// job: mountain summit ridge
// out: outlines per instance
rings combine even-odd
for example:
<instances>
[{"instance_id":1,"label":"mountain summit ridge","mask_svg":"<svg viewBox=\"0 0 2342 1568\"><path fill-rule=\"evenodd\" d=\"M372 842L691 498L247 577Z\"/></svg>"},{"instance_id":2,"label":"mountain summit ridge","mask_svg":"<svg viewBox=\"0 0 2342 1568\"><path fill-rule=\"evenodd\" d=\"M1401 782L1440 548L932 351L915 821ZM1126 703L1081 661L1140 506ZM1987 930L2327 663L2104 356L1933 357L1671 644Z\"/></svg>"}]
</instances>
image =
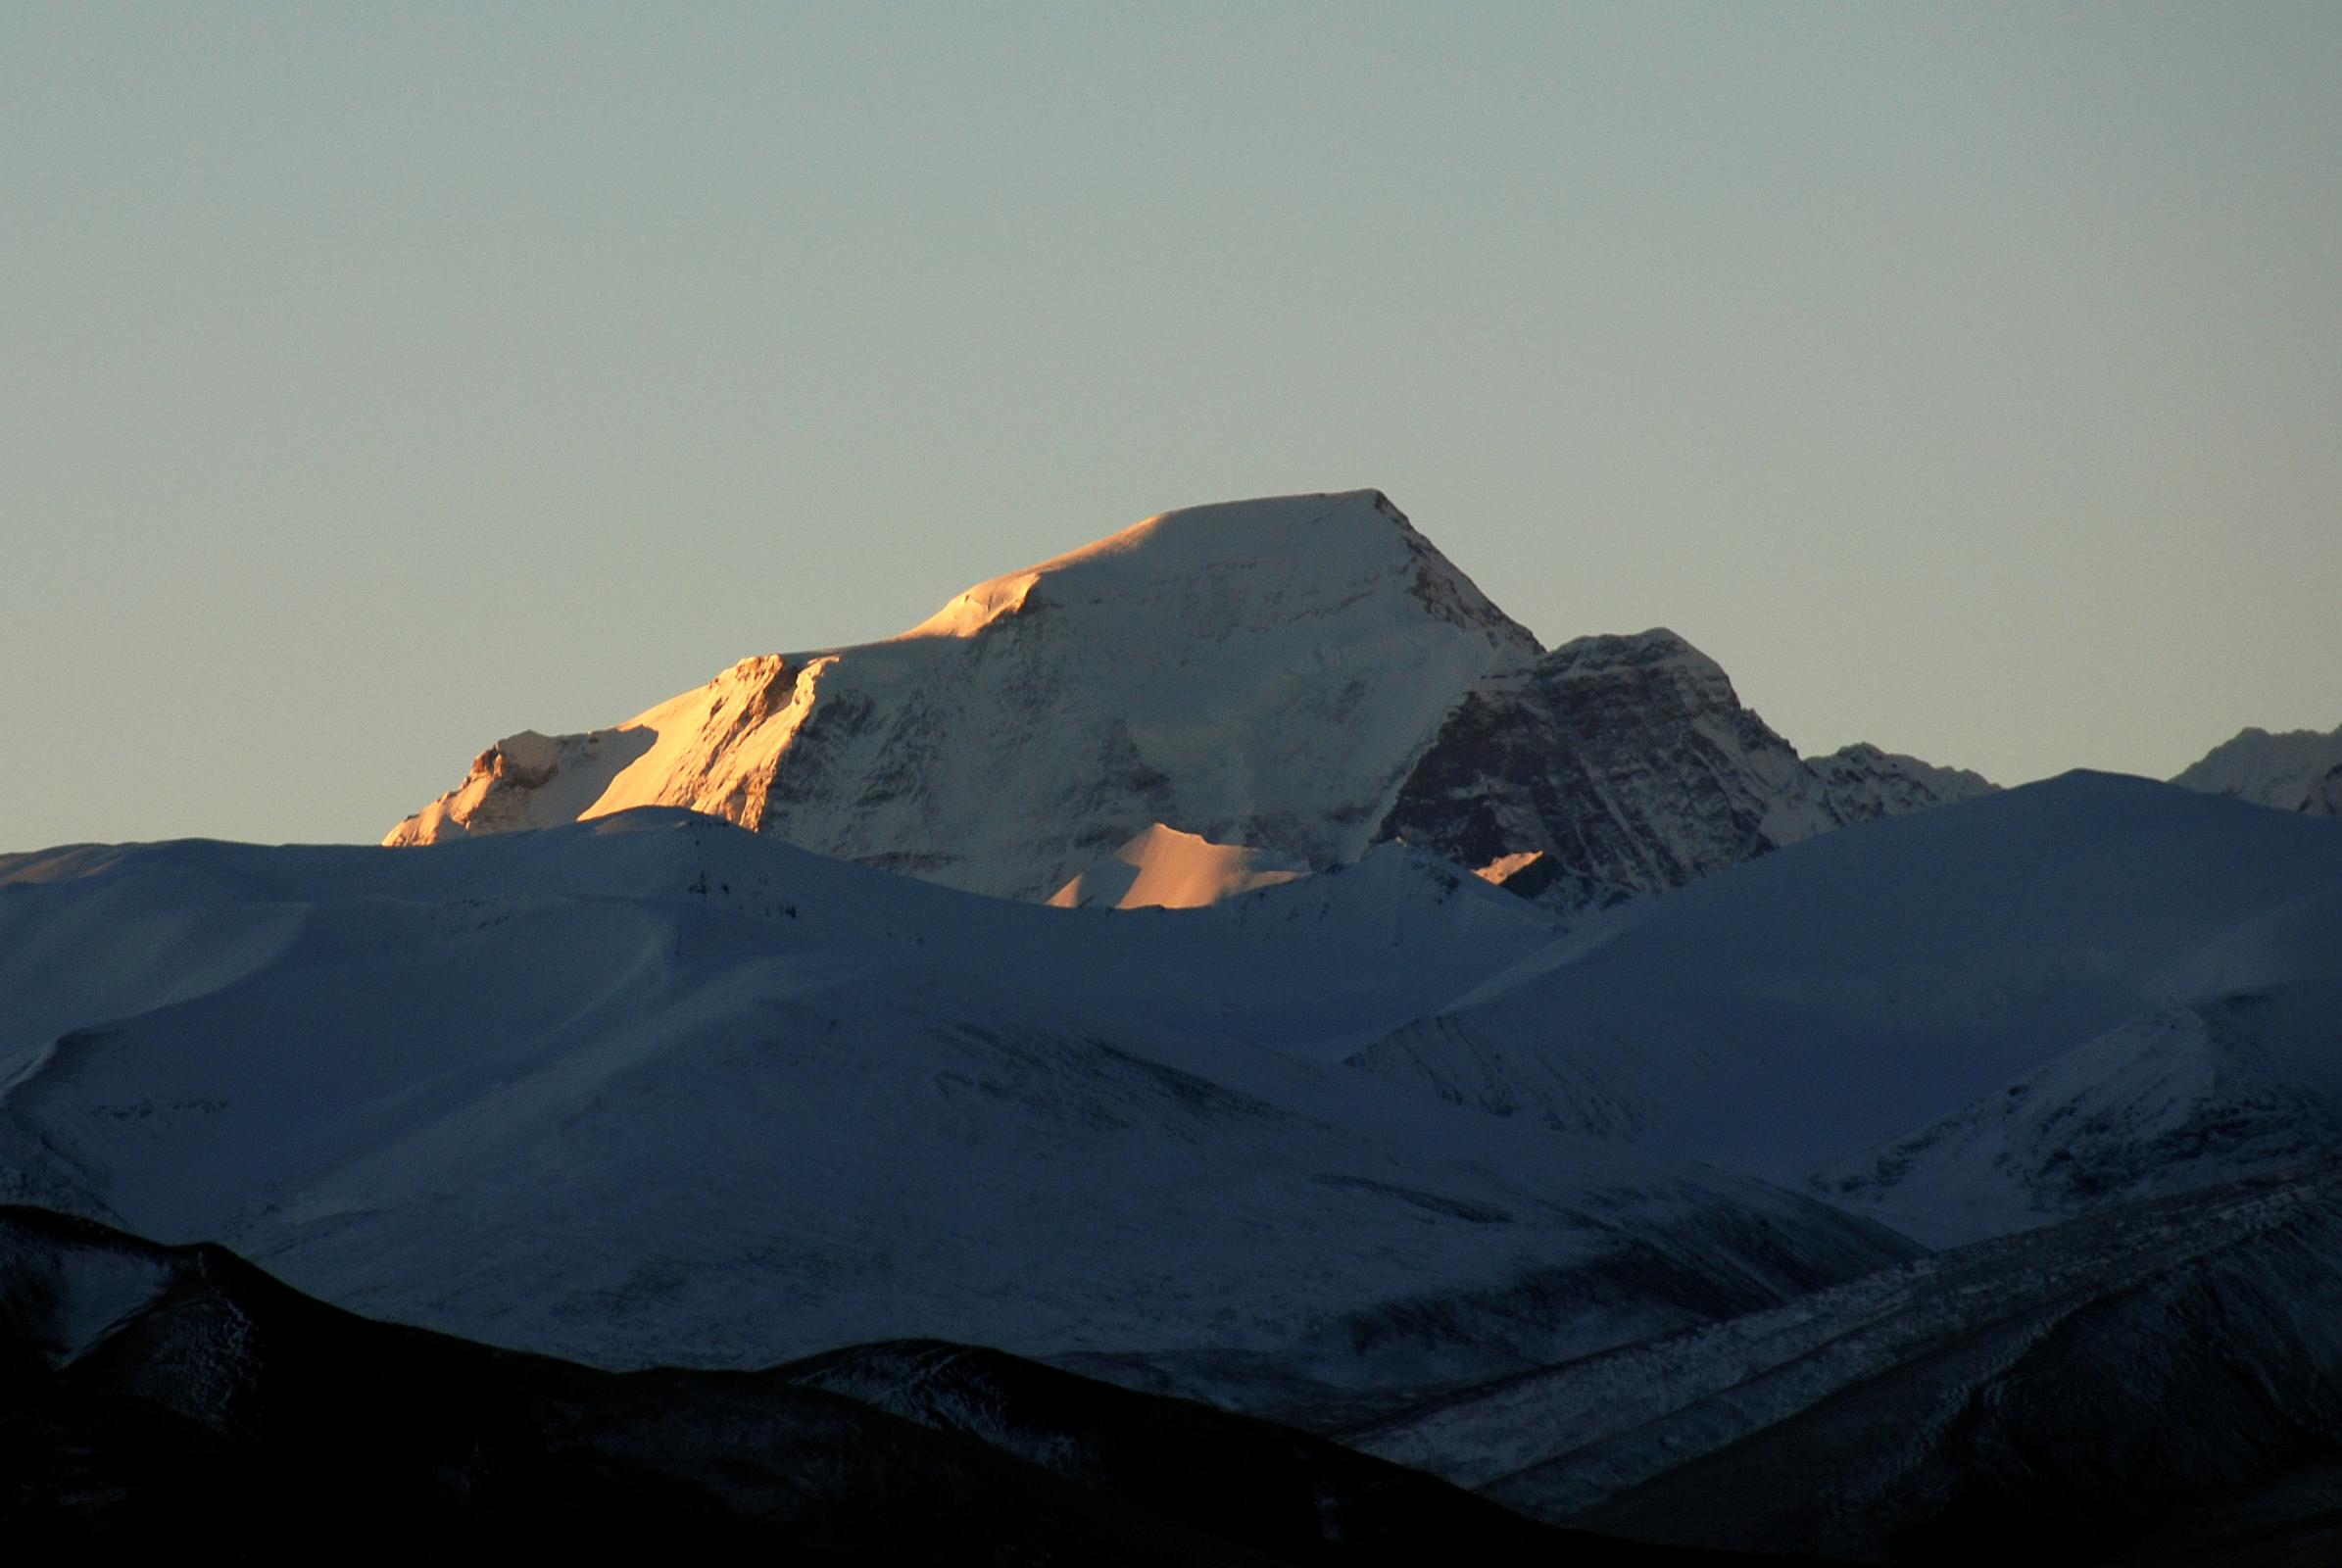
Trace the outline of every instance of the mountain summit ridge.
<instances>
[{"instance_id":1,"label":"mountain summit ridge","mask_svg":"<svg viewBox=\"0 0 2342 1568\"><path fill-rule=\"evenodd\" d=\"M1840 822L1954 800L1988 787L1979 778L1877 752L1820 774L1739 703L1721 667L1672 631L1581 639L1549 652L1440 553L1379 489L1221 503L1161 514L1047 561L974 584L905 632L880 642L744 660L707 683L611 728L551 738L526 729L481 752L462 785L395 827L384 843L403 846L592 817L639 806L686 806L822 853L998 896L1043 900L1153 825L1316 867L1344 864L1393 837L1479 867L1508 855L1538 854L1578 876L1635 891L1660 891ZM1710 778L1730 780L1720 815Z\"/></svg>"}]
</instances>

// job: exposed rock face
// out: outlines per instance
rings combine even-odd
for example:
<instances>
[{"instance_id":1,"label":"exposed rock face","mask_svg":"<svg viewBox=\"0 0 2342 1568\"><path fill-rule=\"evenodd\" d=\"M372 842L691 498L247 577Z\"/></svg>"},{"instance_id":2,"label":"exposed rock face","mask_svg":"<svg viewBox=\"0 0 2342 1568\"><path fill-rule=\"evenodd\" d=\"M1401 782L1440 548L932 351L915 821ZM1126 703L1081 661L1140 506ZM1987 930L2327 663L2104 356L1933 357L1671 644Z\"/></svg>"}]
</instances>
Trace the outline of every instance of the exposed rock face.
<instances>
[{"instance_id":1,"label":"exposed rock face","mask_svg":"<svg viewBox=\"0 0 2342 1568\"><path fill-rule=\"evenodd\" d=\"M2342 725L2327 733L2306 730L2275 733L2250 726L2172 778L2171 782L2186 788L2231 796L2273 808L2316 815L2342 816Z\"/></svg>"},{"instance_id":2,"label":"exposed rock face","mask_svg":"<svg viewBox=\"0 0 2342 1568\"><path fill-rule=\"evenodd\" d=\"M1566 913L1631 891L1663 890L1841 823L1936 804L1986 788L1982 780L1859 746L1810 765L1739 703L1722 669L1670 632L1582 639L1546 655L1377 491L1233 503L1163 514L1052 561L977 585L900 638L836 651L756 658L614 728L554 738L525 731L483 752L462 785L391 831L391 845L552 824L646 805L688 807L826 854L994 895L1045 900L1152 825L1319 869L1355 860L1370 845L1398 837L1478 868L1505 857L1543 857L1541 870L1504 883Z\"/></svg>"},{"instance_id":3,"label":"exposed rock face","mask_svg":"<svg viewBox=\"0 0 2342 1568\"><path fill-rule=\"evenodd\" d=\"M1594 636L1565 644L1525 668L1487 679L1455 708L1408 777L1380 831L1478 867L1532 852L1547 858L1543 881L1565 872L1626 889L1660 892L1839 825L1966 798L1992 788L1979 777L1857 746L1810 763L1740 702L1722 668L1672 631L1657 628L1635 636Z\"/></svg>"}]
</instances>

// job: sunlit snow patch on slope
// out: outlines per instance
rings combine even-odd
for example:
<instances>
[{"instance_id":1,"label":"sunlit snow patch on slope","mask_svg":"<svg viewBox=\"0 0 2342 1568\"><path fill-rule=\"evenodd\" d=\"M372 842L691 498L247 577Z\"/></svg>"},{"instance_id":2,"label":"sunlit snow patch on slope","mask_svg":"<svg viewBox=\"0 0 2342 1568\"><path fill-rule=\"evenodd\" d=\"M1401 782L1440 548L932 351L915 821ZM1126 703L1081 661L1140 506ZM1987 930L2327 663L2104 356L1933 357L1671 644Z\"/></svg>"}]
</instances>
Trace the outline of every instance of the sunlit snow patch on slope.
<instances>
[{"instance_id":1,"label":"sunlit snow patch on slope","mask_svg":"<svg viewBox=\"0 0 2342 1568\"><path fill-rule=\"evenodd\" d=\"M1114 854L1070 880L1047 901L1053 906L1125 908L1151 907L1190 908L1211 905L1240 893L1292 881L1307 874L1308 868L1265 851L1220 844L1156 823L1125 843Z\"/></svg>"}]
</instances>

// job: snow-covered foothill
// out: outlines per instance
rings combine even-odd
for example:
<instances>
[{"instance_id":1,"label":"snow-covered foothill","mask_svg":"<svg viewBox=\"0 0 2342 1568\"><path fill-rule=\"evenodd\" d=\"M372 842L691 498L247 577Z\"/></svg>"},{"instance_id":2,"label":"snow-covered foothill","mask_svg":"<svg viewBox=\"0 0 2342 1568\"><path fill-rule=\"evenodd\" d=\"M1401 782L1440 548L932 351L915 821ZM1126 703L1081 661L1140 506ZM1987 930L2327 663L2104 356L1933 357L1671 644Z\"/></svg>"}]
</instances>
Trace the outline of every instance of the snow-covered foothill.
<instances>
[{"instance_id":1,"label":"snow-covered foothill","mask_svg":"<svg viewBox=\"0 0 2342 1568\"><path fill-rule=\"evenodd\" d=\"M2315 1003L2282 1000L2327 984L2342 945L2329 901L2342 881L2342 827L2121 776L2076 775L1830 834L1624 910L1479 989L1462 1005L1404 1026L1354 1058L1363 1066L1469 1105L1792 1181L1819 1168L1833 1196L1889 1201L1879 1181L1848 1187L1850 1166L1915 1135L1943 1150L1942 1117L2002 1129L1972 1159L2007 1175L1980 1186L1964 1178L1879 1209L1907 1227L1942 1223L1960 1235L2025 1225L2066 1209L2036 1205L2029 1179L2055 1148L2013 1121L1963 1106L2010 1103L2009 1088L2131 1020L2206 1008L2226 1041L2217 1072L2199 1056L2194 1080L2238 1085L2274 1072L2311 1105L2326 1102L2312 1075L2332 1054ZM2138 1163L2120 1191L2156 1191L2152 1143L2204 1100L2139 1059L2134 1077L2090 1079L2088 1067L2016 1097L2044 1110L2069 1091L2156 1102L2114 1128ZM1877 1169L1916 1172L1922 1162L1907 1149ZM2102 1147L2092 1167L2109 1179L2124 1165ZM2189 1179L2216 1180L2228 1166L2213 1161ZM2109 1045L2095 1066L2130 1057Z\"/></svg>"},{"instance_id":2,"label":"snow-covered foothill","mask_svg":"<svg viewBox=\"0 0 2342 1568\"><path fill-rule=\"evenodd\" d=\"M1339 1065L1342 1056L1550 943L1557 926L1534 906L1418 852L1390 848L1352 865L1190 910L1059 909L986 899L824 858L693 812L652 810L410 851L164 844L0 862L0 991L16 1023L0 1045L0 1194L115 1221L167 1241L222 1240L301 1288L358 1309L606 1364L757 1364L873 1338L931 1336L1145 1367L1231 1402L1374 1397L1486 1376L1787 1298L1910 1254L1892 1232L1765 1183L1489 1118ZM20 936L71 926L90 965L138 975L129 950L161 938L206 954L200 981L95 999L73 977L15 962ZM147 917L120 934L94 915L129 891Z\"/></svg>"}]
</instances>

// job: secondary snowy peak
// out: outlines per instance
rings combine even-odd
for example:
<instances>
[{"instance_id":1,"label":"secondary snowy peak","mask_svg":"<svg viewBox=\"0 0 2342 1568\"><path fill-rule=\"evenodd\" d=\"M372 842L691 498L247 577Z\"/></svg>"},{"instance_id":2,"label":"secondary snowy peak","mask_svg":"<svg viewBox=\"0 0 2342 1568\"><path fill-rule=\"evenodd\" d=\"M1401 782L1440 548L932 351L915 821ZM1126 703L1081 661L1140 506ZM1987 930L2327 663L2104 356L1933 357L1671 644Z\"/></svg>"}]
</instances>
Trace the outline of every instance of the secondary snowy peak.
<instances>
[{"instance_id":1,"label":"secondary snowy peak","mask_svg":"<svg viewBox=\"0 0 2342 1568\"><path fill-rule=\"evenodd\" d=\"M1160 514L1082 549L971 588L900 638L818 654L757 658L613 729L553 739L525 732L484 753L461 787L394 829L387 843L415 844L661 804L703 810L817 851L996 895L1044 899L1154 822L1321 866L1356 858L1412 759L1458 696L1484 675L1534 660L1538 645L1439 554L1379 491L1230 503Z\"/></svg>"},{"instance_id":2,"label":"secondary snowy peak","mask_svg":"<svg viewBox=\"0 0 2342 1568\"><path fill-rule=\"evenodd\" d=\"M2275 733L2250 726L2173 777L2171 782L2185 788L2236 797L2254 803L2316 815L2342 816L2342 725L2327 733L2306 730Z\"/></svg>"},{"instance_id":3,"label":"secondary snowy peak","mask_svg":"<svg viewBox=\"0 0 2342 1568\"><path fill-rule=\"evenodd\" d=\"M1848 825L1982 796L1999 788L1974 771L1935 765L1910 756L1886 753L1869 743L1857 743L1827 756L1806 759L1806 766L1818 781L1822 803L1833 825Z\"/></svg>"},{"instance_id":4,"label":"secondary snowy peak","mask_svg":"<svg viewBox=\"0 0 2342 1568\"><path fill-rule=\"evenodd\" d=\"M1283 884L1308 874L1307 866L1260 850L1215 843L1157 822L1129 840L1113 854L1067 882L1048 902L1056 907L1163 908L1201 907L1252 889Z\"/></svg>"},{"instance_id":5,"label":"secondary snowy peak","mask_svg":"<svg viewBox=\"0 0 2342 1568\"><path fill-rule=\"evenodd\" d=\"M1722 666L1672 631L1658 627L1637 635L1584 637L1486 680L1453 710L1406 781L1380 832L1430 847L1466 864L1491 868L1542 858L1541 883L1561 873L1632 890L1660 892L1845 823L1939 805L1992 788L1977 776L1857 746L1809 763L1740 702Z\"/></svg>"}]
</instances>

